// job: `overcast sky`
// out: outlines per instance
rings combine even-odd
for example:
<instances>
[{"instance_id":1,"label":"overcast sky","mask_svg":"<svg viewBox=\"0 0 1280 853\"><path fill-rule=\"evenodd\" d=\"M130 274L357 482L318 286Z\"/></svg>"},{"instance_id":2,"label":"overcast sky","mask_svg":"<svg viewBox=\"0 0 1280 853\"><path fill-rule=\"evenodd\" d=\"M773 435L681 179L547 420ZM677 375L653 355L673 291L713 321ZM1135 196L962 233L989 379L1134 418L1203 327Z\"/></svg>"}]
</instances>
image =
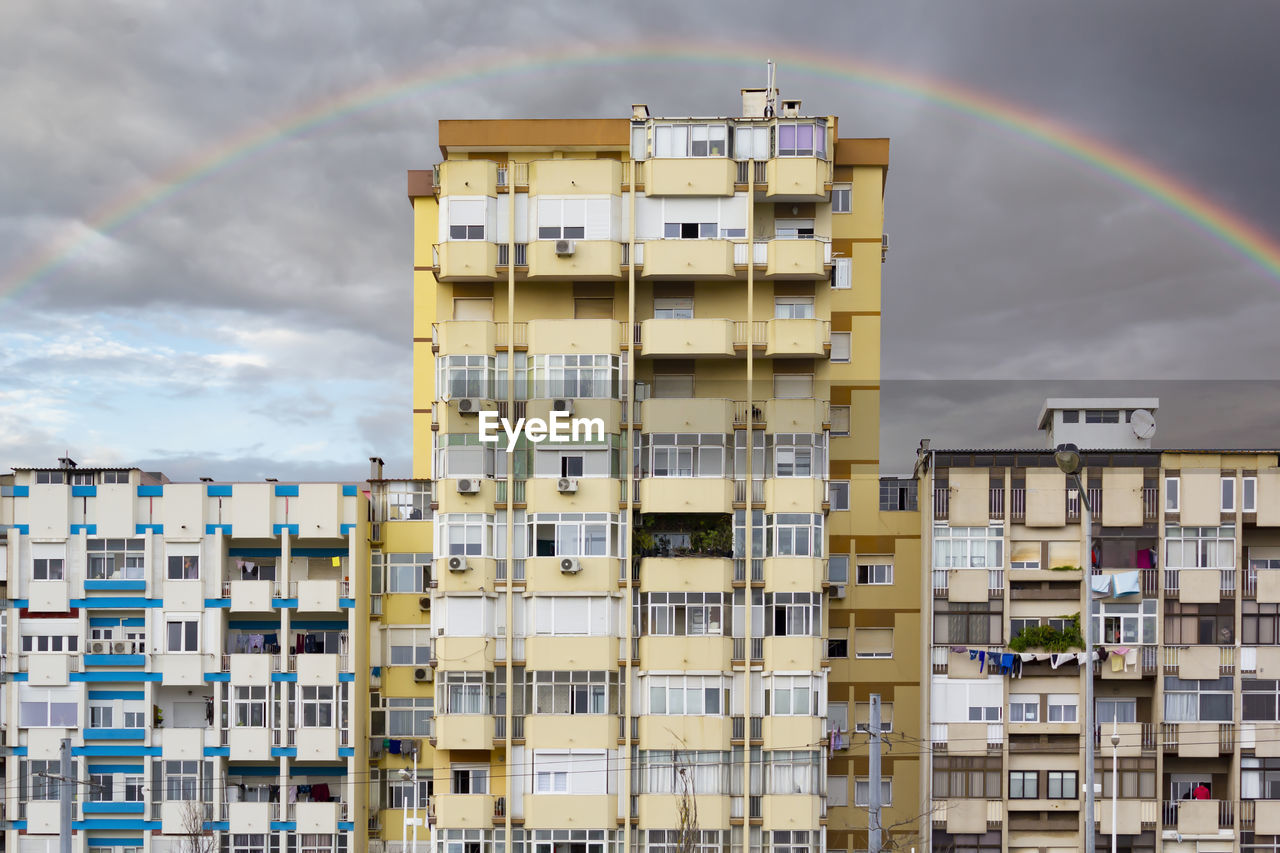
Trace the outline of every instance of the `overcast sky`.
<instances>
[{"instance_id":1,"label":"overcast sky","mask_svg":"<svg viewBox=\"0 0 1280 853\"><path fill-rule=\"evenodd\" d=\"M409 459L411 226L404 171L437 162L436 120L447 117L627 116L631 102L647 102L656 115L736 112L738 88L762 85L765 51L837 53L963 84L1051 117L1177 176L1273 237L1280 237L1278 4L1103 0L831 3L681 2L608 3L260 2L192 3L6 0L0 9L0 284L55 239L76 235L76 255L13 296L0 295L0 466L50 464L66 451L83 463L137 464L183 478L355 478L367 472L366 456L383 455L393 474L406 475ZM785 96L803 98L806 111L839 114L842 135L892 137L886 228L893 246L884 273L885 470L905 470L920 436L939 444L1036 443L1032 422L1052 379L1139 380L1104 390L1155 388L1163 399L1160 441L1231 446L1277 444L1277 385L1236 381L1280 377L1280 280L1148 196L1039 142L907 94L813 76L783 64L778 77ZM673 60L537 71L414 91L265 145L172 192L118 228L98 229L94 211L147 190L182 165L227 148L222 141L276 125L303 108L390 80L553 48L607 54L617 46L673 39L743 52L740 67Z\"/></svg>"}]
</instances>

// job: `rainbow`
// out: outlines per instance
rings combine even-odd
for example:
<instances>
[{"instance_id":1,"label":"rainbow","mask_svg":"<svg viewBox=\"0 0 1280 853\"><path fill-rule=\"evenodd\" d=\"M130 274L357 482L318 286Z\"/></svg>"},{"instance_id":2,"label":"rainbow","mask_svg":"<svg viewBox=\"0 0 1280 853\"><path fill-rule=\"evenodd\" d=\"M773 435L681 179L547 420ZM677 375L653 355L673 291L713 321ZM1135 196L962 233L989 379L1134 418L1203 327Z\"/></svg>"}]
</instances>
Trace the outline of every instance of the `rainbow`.
<instances>
[{"instance_id":1,"label":"rainbow","mask_svg":"<svg viewBox=\"0 0 1280 853\"><path fill-rule=\"evenodd\" d=\"M402 97L486 80L551 70L660 63L733 67L760 73L760 57L774 56L788 76L796 72L922 100L1043 144L1142 193L1256 263L1265 272L1280 281L1280 242L1196 189L1134 155L1045 116L985 93L948 81L848 57L768 46L730 48L665 42L661 45L601 53L589 48L557 48L534 54L489 54L441 68L439 63L388 79L378 80L254 126L221 140L86 215L0 276L0 299L17 294L74 257L93 234L114 231L179 192L280 141Z\"/></svg>"}]
</instances>

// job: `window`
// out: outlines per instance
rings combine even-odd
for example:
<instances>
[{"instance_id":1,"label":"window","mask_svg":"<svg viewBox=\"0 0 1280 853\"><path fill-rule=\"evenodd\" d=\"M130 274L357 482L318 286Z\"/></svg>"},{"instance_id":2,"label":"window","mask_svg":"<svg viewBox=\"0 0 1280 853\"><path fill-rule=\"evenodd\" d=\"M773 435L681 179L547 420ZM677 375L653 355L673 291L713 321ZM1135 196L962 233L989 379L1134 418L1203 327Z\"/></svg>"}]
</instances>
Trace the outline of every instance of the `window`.
<instances>
[{"instance_id":1,"label":"window","mask_svg":"<svg viewBox=\"0 0 1280 853\"><path fill-rule=\"evenodd\" d=\"M1117 410L1086 410L1085 415L1085 424L1115 424L1120 423L1120 412Z\"/></svg>"},{"instance_id":2,"label":"window","mask_svg":"<svg viewBox=\"0 0 1280 853\"><path fill-rule=\"evenodd\" d=\"M163 768L164 797L165 801L198 801L199 775L199 761L162 761L161 764Z\"/></svg>"},{"instance_id":3,"label":"window","mask_svg":"<svg viewBox=\"0 0 1280 853\"><path fill-rule=\"evenodd\" d=\"M640 632L642 636L717 636L724 634L723 615L728 602L726 593L714 592L652 592L642 594L640 598Z\"/></svg>"},{"instance_id":4,"label":"window","mask_svg":"<svg viewBox=\"0 0 1280 853\"><path fill-rule=\"evenodd\" d=\"M828 560L827 580L833 584L847 584L849 581L849 563L850 559L849 555L831 555Z\"/></svg>"},{"instance_id":5,"label":"window","mask_svg":"<svg viewBox=\"0 0 1280 853\"><path fill-rule=\"evenodd\" d=\"M860 659L875 658L891 658L893 654L893 628L855 628L854 637L855 657Z\"/></svg>"},{"instance_id":6,"label":"window","mask_svg":"<svg viewBox=\"0 0 1280 853\"><path fill-rule=\"evenodd\" d=\"M855 729L860 732L869 732L870 702L854 702ZM893 702L881 702L881 732L890 732L893 728L893 722L894 706ZM840 703L829 703L829 710L828 715L832 725L837 723L836 715L830 709L835 707ZM841 724L841 729L846 728L845 724Z\"/></svg>"},{"instance_id":7,"label":"window","mask_svg":"<svg viewBox=\"0 0 1280 853\"><path fill-rule=\"evenodd\" d=\"M869 805L870 785L870 777L856 777L854 789L854 806L865 807ZM892 805L892 777L881 777L881 806L887 806Z\"/></svg>"},{"instance_id":8,"label":"window","mask_svg":"<svg viewBox=\"0 0 1280 853\"><path fill-rule=\"evenodd\" d=\"M786 477L810 477L814 476L813 458L816 450L811 447L777 446L774 453L775 467L774 476L779 478Z\"/></svg>"},{"instance_id":9,"label":"window","mask_svg":"<svg viewBox=\"0 0 1280 853\"><path fill-rule=\"evenodd\" d=\"M1046 795L1048 799L1074 799L1078 797L1079 789L1077 771L1051 771L1046 772L1047 780L1047 788Z\"/></svg>"},{"instance_id":10,"label":"window","mask_svg":"<svg viewBox=\"0 0 1280 853\"><path fill-rule=\"evenodd\" d=\"M771 853L810 853L816 847L820 848L820 836L815 832L811 834L810 831L776 831L766 832L767 846Z\"/></svg>"},{"instance_id":11,"label":"window","mask_svg":"<svg viewBox=\"0 0 1280 853\"><path fill-rule=\"evenodd\" d=\"M558 671L534 671L529 674L535 713L563 715L595 715L616 713L619 705L617 673L601 671Z\"/></svg>"},{"instance_id":12,"label":"window","mask_svg":"<svg viewBox=\"0 0 1280 853\"><path fill-rule=\"evenodd\" d=\"M560 458L560 475L563 477L582 477L584 470L584 462L585 458L583 454L563 454Z\"/></svg>"},{"instance_id":13,"label":"window","mask_svg":"<svg viewBox=\"0 0 1280 853\"><path fill-rule=\"evenodd\" d=\"M1234 477L1226 476L1221 478L1221 508L1223 512L1234 512L1236 492Z\"/></svg>"},{"instance_id":14,"label":"window","mask_svg":"<svg viewBox=\"0 0 1280 853\"><path fill-rule=\"evenodd\" d=\"M805 156L825 157L826 122L778 122L776 129L776 156L782 157Z\"/></svg>"},{"instance_id":15,"label":"window","mask_svg":"<svg viewBox=\"0 0 1280 853\"><path fill-rule=\"evenodd\" d=\"M832 289L852 289L852 259L848 257L833 257L832 262L832 269L830 277L830 282Z\"/></svg>"},{"instance_id":16,"label":"window","mask_svg":"<svg viewBox=\"0 0 1280 853\"><path fill-rule=\"evenodd\" d=\"M851 358L851 332L833 332L831 335L831 344L830 361L834 363L849 363Z\"/></svg>"},{"instance_id":17,"label":"window","mask_svg":"<svg viewBox=\"0 0 1280 853\"><path fill-rule=\"evenodd\" d=\"M64 558L34 558L33 563L33 580L65 580Z\"/></svg>"},{"instance_id":18,"label":"window","mask_svg":"<svg viewBox=\"0 0 1280 853\"><path fill-rule=\"evenodd\" d=\"M654 157L669 158L698 157L728 157L728 127L724 124L660 124L654 126Z\"/></svg>"},{"instance_id":19,"label":"window","mask_svg":"<svg viewBox=\"0 0 1280 853\"><path fill-rule=\"evenodd\" d=\"M388 697L385 699L387 735L391 737L430 737L433 733L434 697Z\"/></svg>"},{"instance_id":20,"label":"window","mask_svg":"<svg viewBox=\"0 0 1280 853\"><path fill-rule=\"evenodd\" d=\"M699 794L729 794L731 754L726 751L660 750L640 750L639 755L639 794L680 794L687 783Z\"/></svg>"},{"instance_id":21,"label":"window","mask_svg":"<svg viewBox=\"0 0 1280 853\"><path fill-rule=\"evenodd\" d=\"M836 776L828 775L827 780L827 805L831 807L848 806L848 777L843 775Z\"/></svg>"},{"instance_id":22,"label":"window","mask_svg":"<svg viewBox=\"0 0 1280 853\"><path fill-rule=\"evenodd\" d=\"M482 398L490 395L491 381L495 367L493 357L481 355L447 355L438 357L437 366L437 386L453 399L462 398Z\"/></svg>"},{"instance_id":23,"label":"window","mask_svg":"<svg viewBox=\"0 0 1280 853\"><path fill-rule=\"evenodd\" d=\"M934 642L938 644L970 644L977 645L1003 642L1003 601L996 599L983 603L965 603L937 600L934 605Z\"/></svg>"},{"instance_id":24,"label":"window","mask_svg":"<svg viewBox=\"0 0 1280 853\"><path fill-rule=\"evenodd\" d=\"M1173 676L1164 676L1164 719L1168 722L1232 722L1233 716L1232 676L1211 680L1183 680Z\"/></svg>"},{"instance_id":25,"label":"window","mask_svg":"<svg viewBox=\"0 0 1280 853\"><path fill-rule=\"evenodd\" d=\"M933 793L935 799L953 798L1000 799L1002 790L1002 759L998 757L967 757L948 756L935 758L933 762Z\"/></svg>"},{"instance_id":26,"label":"window","mask_svg":"<svg viewBox=\"0 0 1280 853\"><path fill-rule=\"evenodd\" d=\"M1252 476L1247 476L1242 479L1241 484L1241 491L1242 495L1241 508L1242 512L1247 513L1252 513L1257 511L1257 478Z\"/></svg>"},{"instance_id":27,"label":"window","mask_svg":"<svg viewBox=\"0 0 1280 853\"><path fill-rule=\"evenodd\" d=\"M1062 410L1062 423L1078 424L1080 420L1080 410Z\"/></svg>"},{"instance_id":28,"label":"window","mask_svg":"<svg viewBox=\"0 0 1280 853\"><path fill-rule=\"evenodd\" d=\"M549 354L545 355L535 355L530 359L534 393L536 398L616 398L619 363L619 356L603 354Z\"/></svg>"},{"instance_id":29,"label":"window","mask_svg":"<svg viewBox=\"0 0 1280 853\"><path fill-rule=\"evenodd\" d=\"M1137 723L1136 699L1113 699L1096 699L1096 720L1097 724L1108 723Z\"/></svg>"},{"instance_id":30,"label":"window","mask_svg":"<svg viewBox=\"0 0 1280 853\"><path fill-rule=\"evenodd\" d=\"M619 523L617 514L605 513L537 513L529 516L530 554L534 556L610 556L616 553L615 547L619 536Z\"/></svg>"},{"instance_id":31,"label":"window","mask_svg":"<svg viewBox=\"0 0 1280 853\"><path fill-rule=\"evenodd\" d=\"M61 785L54 777L60 775L60 764L58 760L24 760L20 763L22 771L19 776L20 800L37 801L58 800L60 795Z\"/></svg>"},{"instance_id":32,"label":"window","mask_svg":"<svg viewBox=\"0 0 1280 853\"><path fill-rule=\"evenodd\" d=\"M838 213L847 213L851 212L851 185L847 184L837 184L832 188L831 203L831 211L833 214Z\"/></svg>"},{"instance_id":33,"label":"window","mask_svg":"<svg viewBox=\"0 0 1280 853\"><path fill-rule=\"evenodd\" d=\"M1166 512L1179 512L1180 479L1176 477L1165 477L1165 508Z\"/></svg>"},{"instance_id":34,"label":"window","mask_svg":"<svg viewBox=\"0 0 1280 853\"><path fill-rule=\"evenodd\" d=\"M607 752L603 750L535 750L533 754L533 794L560 794L581 795L604 794L607 790Z\"/></svg>"},{"instance_id":35,"label":"window","mask_svg":"<svg viewBox=\"0 0 1280 853\"><path fill-rule=\"evenodd\" d=\"M689 398L694 396L694 374L654 374L651 396L655 398Z\"/></svg>"},{"instance_id":36,"label":"window","mask_svg":"<svg viewBox=\"0 0 1280 853\"><path fill-rule=\"evenodd\" d=\"M387 629L388 654L387 658L389 666L424 666L429 662L431 655L430 628L411 628L393 627ZM468 599L475 601L482 601L479 599Z\"/></svg>"},{"instance_id":37,"label":"window","mask_svg":"<svg viewBox=\"0 0 1280 853\"><path fill-rule=\"evenodd\" d=\"M598 297L579 297L574 299L574 318L579 320L586 319L601 319L608 320L613 318L613 299L609 297L602 298Z\"/></svg>"},{"instance_id":38,"label":"window","mask_svg":"<svg viewBox=\"0 0 1280 853\"><path fill-rule=\"evenodd\" d=\"M1165 538L1166 554L1165 552L1166 568L1235 568L1235 529L1233 525L1224 525L1220 527L1182 527L1171 525L1166 527Z\"/></svg>"},{"instance_id":39,"label":"window","mask_svg":"<svg viewBox=\"0 0 1280 853\"><path fill-rule=\"evenodd\" d=\"M775 301L775 319L814 319L814 298L810 296L776 296Z\"/></svg>"},{"instance_id":40,"label":"window","mask_svg":"<svg viewBox=\"0 0 1280 853\"><path fill-rule=\"evenodd\" d=\"M826 658L843 659L849 657L849 647L848 628L829 628L826 648Z\"/></svg>"},{"instance_id":41,"label":"window","mask_svg":"<svg viewBox=\"0 0 1280 853\"><path fill-rule=\"evenodd\" d=\"M812 676L790 676L775 675L769 676L765 698L765 716L819 716L818 702L819 696L819 686Z\"/></svg>"},{"instance_id":42,"label":"window","mask_svg":"<svg viewBox=\"0 0 1280 853\"><path fill-rule=\"evenodd\" d=\"M65 484L66 480L65 473L60 471L37 471L35 475L35 480L36 484Z\"/></svg>"},{"instance_id":43,"label":"window","mask_svg":"<svg viewBox=\"0 0 1280 853\"><path fill-rule=\"evenodd\" d=\"M814 794L818 792L818 776L820 768L819 756L816 751L798 750L773 750L764 752L766 794Z\"/></svg>"},{"instance_id":44,"label":"window","mask_svg":"<svg viewBox=\"0 0 1280 853\"><path fill-rule=\"evenodd\" d=\"M104 705L94 704L89 705L89 728L111 728L113 725L113 706L108 704Z\"/></svg>"},{"instance_id":45,"label":"window","mask_svg":"<svg viewBox=\"0 0 1280 853\"><path fill-rule=\"evenodd\" d=\"M850 433L850 406L830 406L830 434L833 436L848 436Z\"/></svg>"},{"instance_id":46,"label":"window","mask_svg":"<svg viewBox=\"0 0 1280 853\"><path fill-rule=\"evenodd\" d=\"M1099 642L1107 644L1156 644L1157 603L1155 599L1146 599L1140 602L1128 603L1103 602L1095 600L1092 604L1095 637L1100 638Z\"/></svg>"},{"instance_id":47,"label":"window","mask_svg":"<svg viewBox=\"0 0 1280 853\"><path fill-rule=\"evenodd\" d=\"M386 555L386 570L387 574L386 589L387 593L422 593L429 589L431 574L431 555L427 553L394 553Z\"/></svg>"},{"instance_id":48,"label":"window","mask_svg":"<svg viewBox=\"0 0 1280 853\"><path fill-rule=\"evenodd\" d=\"M484 556L487 552L487 548L493 526L493 515L479 513L446 513L438 517L438 524L444 552L449 555Z\"/></svg>"},{"instance_id":49,"label":"window","mask_svg":"<svg viewBox=\"0 0 1280 853\"><path fill-rule=\"evenodd\" d=\"M766 616L766 634L772 636L821 636L821 622L822 594L806 592L766 592L764 597Z\"/></svg>"},{"instance_id":50,"label":"window","mask_svg":"<svg viewBox=\"0 0 1280 853\"><path fill-rule=\"evenodd\" d=\"M449 227L449 240L484 240L487 201L479 199L464 199L454 198L449 200L446 217Z\"/></svg>"},{"instance_id":51,"label":"window","mask_svg":"<svg viewBox=\"0 0 1280 853\"><path fill-rule=\"evenodd\" d=\"M103 579L144 579L144 551L145 544L142 539L88 539L86 545L88 561L88 578L96 580Z\"/></svg>"},{"instance_id":52,"label":"window","mask_svg":"<svg viewBox=\"0 0 1280 853\"><path fill-rule=\"evenodd\" d=\"M893 585L893 563L888 561L888 558L859 558L857 569L857 584L862 585Z\"/></svg>"},{"instance_id":53,"label":"window","mask_svg":"<svg viewBox=\"0 0 1280 853\"><path fill-rule=\"evenodd\" d=\"M167 579L172 580L192 580L199 579L199 556L167 556Z\"/></svg>"},{"instance_id":54,"label":"window","mask_svg":"<svg viewBox=\"0 0 1280 853\"><path fill-rule=\"evenodd\" d=\"M917 496L918 492L918 485L914 479L885 477L880 479L880 509L884 511L916 511L918 504ZM833 408L832 434L835 435L834 408Z\"/></svg>"},{"instance_id":55,"label":"window","mask_svg":"<svg viewBox=\"0 0 1280 853\"><path fill-rule=\"evenodd\" d=\"M1009 799L1038 799L1038 771L1009 771Z\"/></svg>"},{"instance_id":56,"label":"window","mask_svg":"<svg viewBox=\"0 0 1280 853\"><path fill-rule=\"evenodd\" d=\"M771 156L771 132L772 128L764 124L749 124L741 123L734 126L733 156L740 160L754 159L759 160L768 160Z\"/></svg>"},{"instance_id":57,"label":"window","mask_svg":"<svg viewBox=\"0 0 1280 853\"><path fill-rule=\"evenodd\" d=\"M1077 721L1078 699L1077 694L1048 694L1048 723L1073 723Z\"/></svg>"},{"instance_id":58,"label":"window","mask_svg":"<svg viewBox=\"0 0 1280 853\"><path fill-rule=\"evenodd\" d=\"M1249 757L1241 757L1241 799L1264 799L1275 800L1280 799L1280 761L1275 758Z\"/></svg>"},{"instance_id":59,"label":"window","mask_svg":"<svg viewBox=\"0 0 1280 853\"><path fill-rule=\"evenodd\" d=\"M94 773L89 776L88 800L92 802L109 802L114 800L114 776L110 774L100 774Z\"/></svg>"},{"instance_id":60,"label":"window","mask_svg":"<svg viewBox=\"0 0 1280 853\"><path fill-rule=\"evenodd\" d=\"M820 514L790 513L766 514L765 521L769 556L822 557L824 517Z\"/></svg>"},{"instance_id":61,"label":"window","mask_svg":"<svg viewBox=\"0 0 1280 853\"><path fill-rule=\"evenodd\" d=\"M265 580L272 581L277 579L275 558L255 558L251 560L242 558L235 558L235 569L232 576L234 580Z\"/></svg>"},{"instance_id":62,"label":"window","mask_svg":"<svg viewBox=\"0 0 1280 853\"><path fill-rule=\"evenodd\" d=\"M835 511L849 511L849 493L850 485L849 481L830 481L828 485L828 498L830 510Z\"/></svg>"},{"instance_id":63,"label":"window","mask_svg":"<svg viewBox=\"0 0 1280 853\"><path fill-rule=\"evenodd\" d=\"M665 222L664 227L664 239L715 239L719 237L719 226L717 222Z\"/></svg>"},{"instance_id":64,"label":"window","mask_svg":"<svg viewBox=\"0 0 1280 853\"><path fill-rule=\"evenodd\" d=\"M488 794L488 781L489 767L484 765L462 767L454 767L451 772L451 792L455 794Z\"/></svg>"},{"instance_id":65,"label":"window","mask_svg":"<svg viewBox=\"0 0 1280 853\"><path fill-rule=\"evenodd\" d=\"M335 694L335 687L331 685L301 685L299 689L301 728L332 728L335 724L334 706Z\"/></svg>"},{"instance_id":66,"label":"window","mask_svg":"<svg viewBox=\"0 0 1280 853\"><path fill-rule=\"evenodd\" d=\"M198 618L188 619L171 619L166 622L167 652L199 652L199 628L200 624Z\"/></svg>"},{"instance_id":67,"label":"window","mask_svg":"<svg viewBox=\"0 0 1280 853\"><path fill-rule=\"evenodd\" d=\"M813 239L815 235L813 219L776 219L775 224L775 235L777 239Z\"/></svg>"},{"instance_id":68,"label":"window","mask_svg":"<svg viewBox=\"0 0 1280 853\"><path fill-rule=\"evenodd\" d=\"M1242 645L1273 645L1280 644L1280 605L1273 603L1261 603L1251 599L1245 599L1242 603ZM1261 562L1280 562L1255 560L1250 561L1251 569Z\"/></svg>"},{"instance_id":69,"label":"window","mask_svg":"<svg viewBox=\"0 0 1280 853\"><path fill-rule=\"evenodd\" d=\"M1235 641L1235 615L1234 598L1214 604L1210 603L1198 604L1175 601L1166 601L1163 643L1167 645L1187 645L1192 644L1215 645L1233 645Z\"/></svg>"},{"instance_id":70,"label":"window","mask_svg":"<svg viewBox=\"0 0 1280 853\"><path fill-rule=\"evenodd\" d=\"M383 809L426 808L434 788L432 778L422 778L423 771L419 770L415 793L415 783L394 777L389 777L387 783L387 794Z\"/></svg>"},{"instance_id":71,"label":"window","mask_svg":"<svg viewBox=\"0 0 1280 853\"><path fill-rule=\"evenodd\" d=\"M453 301L453 321L491 321L493 317L493 298L461 297L455 297Z\"/></svg>"},{"instance_id":72,"label":"window","mask_svg":"<svg viewBox=\"0 0 1280 853\"><path fill-rule=\"evenodd\" d=\"M692 297L654 297L654 319L692 319L694 306Z\"/></svg>"},{"instance_id":73,"label":"window","mask_svg":"<svg viewBox=\"0 0 1280 853\"><path fill-rule=\"evenodd\" d=\"M264 727L268 724L267 709L267 689L266 685L258 686L238 686L233 687L232 724L237 727Z\"/></svg>"},{"instance_id":74,"label":"window","mask_svg":"<svg viewBox=\"0 0 1280 853\"><path fill-rule=\"evenodd\" d=\"M1026 617L1024 618L1011 618L1009 633L1010 638L1016 637L1029 628L1038 627L1041 623L1040 617Z\"/></svg>"},{"instance_id":75,"label":"window","mask_svg":"<svg viewBox=\"0 0 1280 853\"><path fill-rule=\"evenodd\" d=\"M610 634L615 604L613 600L603 596L544 596L532 598L533 626L533 635L544 635L606 636Z\"/></svg>"},{"instance_id":76,"label":"window","mask_svg":"<svg viewBox=\"0 0 1280 853\"><path fill-rule=\"evenodd\" d=\"M21 641L23 652L34 653L50 652L55 653L77 653L79 642L79 637L73 634L63 635L57 634L49 635L41 634L39 635L23 635Z\"/></svg>"},{"instance_id":77,"label":"window","mask_svg":"<svg viewBox=\"0 0 1280 853\"><path fill-rule=\"evenodd\" d=\"M585 225L587 213L587 199L582 197L574 198L553 198L539 197L537 203L538 229L538 240L557 239L583 239L585 235Z\"/></svg>"},{"instance_id":78,"label":"window","mask_svg":"<svg viewBox=\"0 0 1280 853\"><path fill-rule=\"evenodd\" d=\"M639 446L640 473L642 477L723 477L727 475L726 469L725 436L720 434L675 433L648 433L640 435Z\"/></svg>"},{"instance_id":79,"label":"window","mask_svg":"<svg viewBox=\"0 0 1280 853\"><path fill-rule=\"evenodd\" d=\"M953 527L938 523L934 528L934 568L1001 568L1003 564L1003 527L998 525L983 527Z\"/></svg>"},{"instance_id":80,"label":"window","mask_svg":"<svg viewBox=\"0 0 1280 853\"><path fill-rule=\"evenodd\" d=\"M1010 694L1009 723L1032 723L1039 722L1040 699L1038 694Z\"/></svg>"}]
</instances>

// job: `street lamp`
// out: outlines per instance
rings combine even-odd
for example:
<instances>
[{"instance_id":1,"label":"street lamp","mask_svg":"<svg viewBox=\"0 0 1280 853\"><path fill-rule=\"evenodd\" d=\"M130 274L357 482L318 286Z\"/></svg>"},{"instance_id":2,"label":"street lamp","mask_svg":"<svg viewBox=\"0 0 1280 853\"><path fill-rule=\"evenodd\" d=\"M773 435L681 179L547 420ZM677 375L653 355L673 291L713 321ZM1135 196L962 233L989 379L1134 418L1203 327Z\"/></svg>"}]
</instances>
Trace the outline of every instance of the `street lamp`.
<instances>
[{"instance_id":1,"label":"street lamp","mask_svg":"<svg viewBox=\"0 0 1280 853\"><path fill-rule=\"evenodd\" d=\"M1085 787L1084 850L1088 853L1095 853L1095 833L1094 816L1095 808L1094 710L1092 611L1091 584L1088 580L1092 573L1092 516L1086 493L1079 476L1082 460L1078 447L1073 444L1061 444L1055 449L1054 460L1060 470L1071 478L1076 487L1080 503L1087 569L1084 573L1086 609L1082 614L1086 660L1085 699Z\"/></svg>"},{"instance_id":2,"label":"street lamp","mask_svg":"<svg viewBox=\"0 0 1280 853\"><path fill-rule=\"evenodd\" d=\"M1118 747L1120 740L1118 733L1118 712L1113 714L1113 730L1110 737L1113 756L1112 766L1111 831L1111 853L1117 853L1117 813L1118 779Z\"/></svg>"},{"instance_id":3,"label":"street lamp","mask_svg":"<svg viewBox=\"0 0 1280 853\"><path fill-rule=\"evenodd\" d=\"M411 791L413 802L413 819L408 818L408 798L404 800L405 825L411 828L411 853L417 853L417 828L421 821L417 815L418 807L418 752L416 749L413 754L414 758L414 763L412 771L406 768L401 768L399 774L402 780L411 782Z\"/></svg>"}]
</instances>

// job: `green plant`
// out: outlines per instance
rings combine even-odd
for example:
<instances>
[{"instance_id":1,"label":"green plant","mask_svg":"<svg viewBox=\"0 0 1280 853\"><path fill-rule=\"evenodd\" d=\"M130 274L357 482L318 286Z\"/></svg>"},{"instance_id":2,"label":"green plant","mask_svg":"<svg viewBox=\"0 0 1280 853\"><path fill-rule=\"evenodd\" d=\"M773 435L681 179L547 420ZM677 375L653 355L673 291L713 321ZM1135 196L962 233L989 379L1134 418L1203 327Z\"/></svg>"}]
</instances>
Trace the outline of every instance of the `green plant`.
<instances>
[{"instance_id":1,"label":"green plant","mask_svg":"<svg viewBox=\"0 0 1280 853\"><path fill-rule=\"evenodd\" d=\"M1075 613L1063 631L1047 625L1029 626L1010 639L1009 648L1015 652L1023 652L1032 649L1043 649L1049 652L1066 652L1072 649L1083 649L1085 644L1080 625L1080 614Z\"/></svg>"}]
</instances>

